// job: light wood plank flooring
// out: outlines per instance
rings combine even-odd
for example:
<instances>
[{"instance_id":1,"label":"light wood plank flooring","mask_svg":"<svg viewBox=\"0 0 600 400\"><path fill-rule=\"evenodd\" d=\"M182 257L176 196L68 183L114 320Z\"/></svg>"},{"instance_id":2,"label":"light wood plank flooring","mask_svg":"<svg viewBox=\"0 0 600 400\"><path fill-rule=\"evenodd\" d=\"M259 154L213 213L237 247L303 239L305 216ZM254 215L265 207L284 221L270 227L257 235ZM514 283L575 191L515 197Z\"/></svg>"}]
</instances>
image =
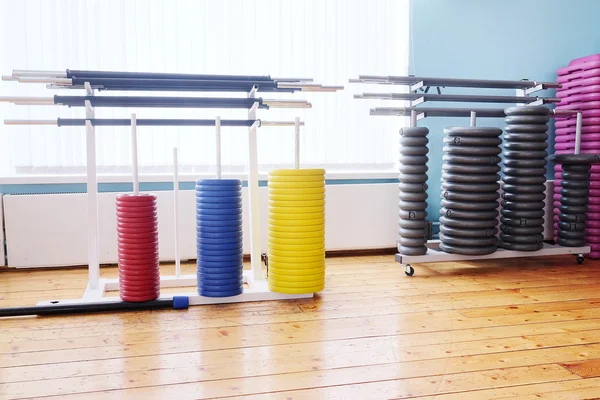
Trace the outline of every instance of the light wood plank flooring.
<instances>
[{"instance_id":1,"label":"light wood plank flooring","mask_svg":"<svg viewBox=\"0 0 600 400\"><path fill-rule=\"evenodd\" d=\"M61 399L193 399L216 398L263 399L349 399L354 400L404 398L440 399L581 399L600 398L600 262L588 260L580 267L572 257L415 265L416 275L408 278L391 255L327 258L327 288L313 299L196 307L183 311L170 310L49 317L31 317L0 320L0 399L44 398ZM85 269L0 272L0 307L35 304L39 300L80 297L88 279ZM116 268L103 268L102 277L116 276ZM174 272L172 265L162 267L164 275ZM193 273L194 264L185 264L184 272Z\"/></svg>"}]
</instances>

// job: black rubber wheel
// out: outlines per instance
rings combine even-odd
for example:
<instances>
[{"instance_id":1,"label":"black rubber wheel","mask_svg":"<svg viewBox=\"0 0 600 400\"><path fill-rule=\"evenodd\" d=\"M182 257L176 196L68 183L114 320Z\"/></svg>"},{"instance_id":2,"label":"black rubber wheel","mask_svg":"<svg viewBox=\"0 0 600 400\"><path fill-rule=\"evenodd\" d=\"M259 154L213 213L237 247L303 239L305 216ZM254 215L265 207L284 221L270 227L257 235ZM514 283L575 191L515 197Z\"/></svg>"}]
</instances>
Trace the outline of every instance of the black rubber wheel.
<instances>
[{"instance_id":1,"label":"black rubber wheel","mask_svg":"<svg viewBox=\"0 0 600 400\"><path fill-rule=\"evenodd\" d=\"M408 276L413 276L415 271L414 268L412 268L409 264L405 269L405 274Z\"/></svg>"},{"instance_id":2,"label":"black rubber wheel","mask_svg":"<svg viewBox=\"0 0 600 400\"><path fill-rule=\"evenodd\" d=\"M579 265L583 264L584 260L584 257L582 256L577 256L577 262Z\"/></svg>"}]
</instances>

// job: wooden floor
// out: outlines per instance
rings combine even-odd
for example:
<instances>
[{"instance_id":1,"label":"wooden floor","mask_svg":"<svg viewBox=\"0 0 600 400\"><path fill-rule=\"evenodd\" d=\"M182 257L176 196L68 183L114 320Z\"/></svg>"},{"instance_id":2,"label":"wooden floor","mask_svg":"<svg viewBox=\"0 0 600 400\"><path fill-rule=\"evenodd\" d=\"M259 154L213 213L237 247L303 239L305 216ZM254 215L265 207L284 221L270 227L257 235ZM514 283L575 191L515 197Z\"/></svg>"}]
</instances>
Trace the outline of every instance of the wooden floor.
<instances>
[{"instance_id":1,"label":"wooden floor","mask_svg":"<svg viewBox=\"0 0 600 400\"><path fill-rule=\"evenodd\" d=\"M587 399L600 397L600 262L589 261L578 267L573 257L416 265L416 275L408 278L392 256L328 258L327 288L315 298L306 300L193 307L182 312L173 310L0 320L0 399L42 398L71 399L192 399L217 398L262 399L345 399L353 400L403 398L446 399ZM87 279L85 269L0 273L0 307L33 304L39 300L80 297ZM116 276L114 267L102 270L102 276ZM193 264L183 269L192 272Z\"/></svg>"}]
</instances>

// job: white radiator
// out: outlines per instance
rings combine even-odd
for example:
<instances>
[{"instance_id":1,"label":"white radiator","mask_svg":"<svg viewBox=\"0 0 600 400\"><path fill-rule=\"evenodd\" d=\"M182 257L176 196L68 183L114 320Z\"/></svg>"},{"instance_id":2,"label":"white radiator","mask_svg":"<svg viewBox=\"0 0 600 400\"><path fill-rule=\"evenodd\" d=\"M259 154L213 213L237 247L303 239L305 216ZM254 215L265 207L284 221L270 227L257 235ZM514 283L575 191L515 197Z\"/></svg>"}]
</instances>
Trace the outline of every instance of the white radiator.
<instances>
[{"instance_id":1,"label":"white radiator","mask_svg":"<svg viewBox=\"0 0 600 400\"><path fill-rule=\"evenodd\" d=\"M34 195L4 195L4 205L8 266L17 268L80 265L87 265L87 226L86 215L87 203L85 194L38 194ZM326 190L326 250L339 250L392 248L396 246L398 187L396 183L377 184L327 185ZM100 262L104 264L116 263L117 253L115 198L118 193L99 193L99 220ZM195 213L194 192L190 190L179 190L180 228L180 254L182 259L196 259ZM173 192L169 191L152 192L158 196L159 240L159 252L162 261L174 260ZM260 187L262 249L266 252L268 208L266 187ZM244 188L244 250L249 253L247 188Z\"/></svg>"}]
</instances>

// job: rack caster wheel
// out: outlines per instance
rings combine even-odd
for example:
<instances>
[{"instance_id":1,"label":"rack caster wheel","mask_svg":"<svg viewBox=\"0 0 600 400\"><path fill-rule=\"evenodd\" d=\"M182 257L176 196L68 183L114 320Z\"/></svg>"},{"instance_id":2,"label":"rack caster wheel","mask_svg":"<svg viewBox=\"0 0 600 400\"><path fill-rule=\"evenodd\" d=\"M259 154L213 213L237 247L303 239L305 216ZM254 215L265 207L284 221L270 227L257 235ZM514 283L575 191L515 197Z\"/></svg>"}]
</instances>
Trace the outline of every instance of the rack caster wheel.
<instances>
[{"instance_id":1,"label":"rack caster wheel","mask_svg":"<svg viewBox=\"0 0 600 400\"><path fill-rule=\"evenodd\" d=\"M413 276L415 271L411 266L407 264L405 267L405 274L408 276Z\"/></svg>"},{"instance_id":2,"label":"rack caster wheel","mask_svg":"<svg viewBox=\"0 0 600 400\"><path fill-rule=\"evenodd\" d=\"M582 255L578 255L577 258L577 262L579 265L583 264L584 260L584 257Z\"/></svg>"}]
</instances>

